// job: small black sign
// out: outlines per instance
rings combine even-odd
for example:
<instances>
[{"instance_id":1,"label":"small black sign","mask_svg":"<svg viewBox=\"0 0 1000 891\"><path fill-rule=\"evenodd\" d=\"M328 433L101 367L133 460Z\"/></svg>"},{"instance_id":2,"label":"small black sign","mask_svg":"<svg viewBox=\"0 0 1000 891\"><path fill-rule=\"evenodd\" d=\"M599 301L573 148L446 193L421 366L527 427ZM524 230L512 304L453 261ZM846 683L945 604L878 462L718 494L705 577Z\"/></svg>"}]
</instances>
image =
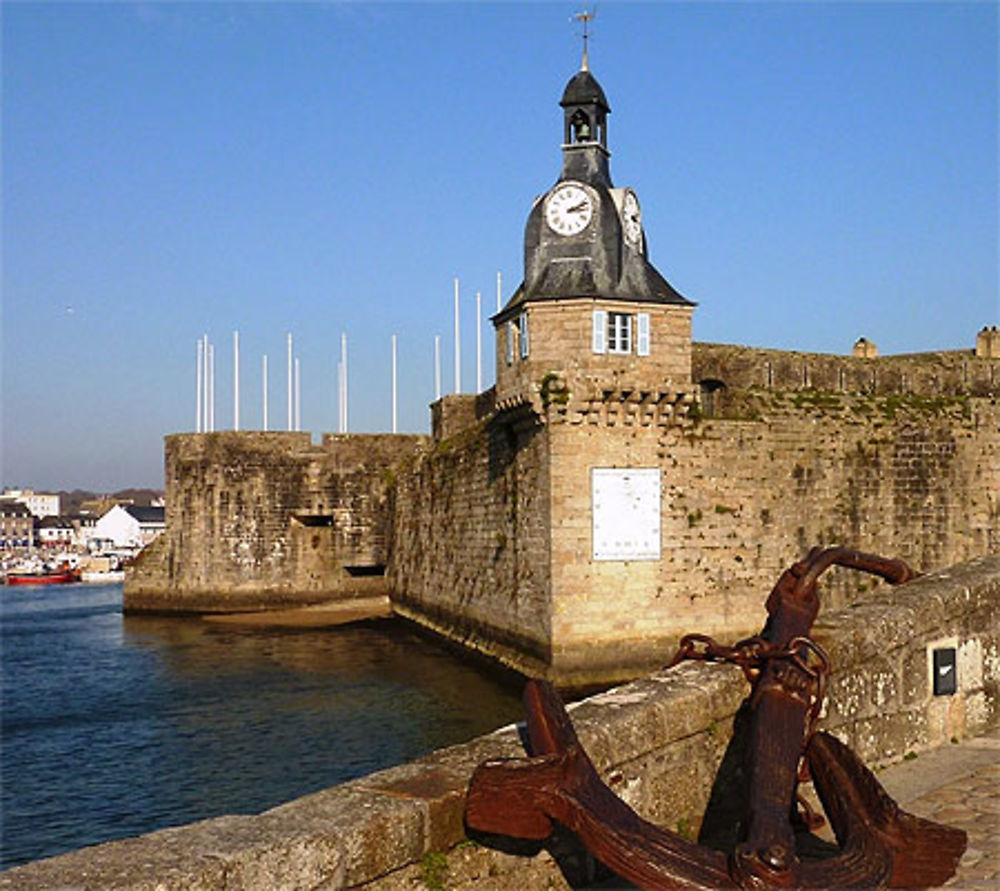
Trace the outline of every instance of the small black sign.
<instances>
[{"instance_id":1,"label":"small black sign","mask_svg":"<svg viewBox=\"0 0 1000 891\"><path fill-rule=\"evenodd\" d=\"M956 694L957 686L956 651L952 646L933 650L933 691L935 696Z\"/></svg>"}]
</instances>

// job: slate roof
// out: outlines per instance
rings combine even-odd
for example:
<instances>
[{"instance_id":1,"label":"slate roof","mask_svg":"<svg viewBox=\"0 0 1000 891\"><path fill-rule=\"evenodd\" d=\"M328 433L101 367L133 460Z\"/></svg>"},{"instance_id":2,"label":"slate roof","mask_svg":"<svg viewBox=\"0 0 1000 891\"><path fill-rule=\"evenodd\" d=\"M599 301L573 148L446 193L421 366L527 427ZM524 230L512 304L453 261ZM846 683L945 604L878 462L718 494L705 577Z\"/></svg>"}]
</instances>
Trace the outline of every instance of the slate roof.
<instances>
[{"instance_id":1,"label":"slate roof","mask_svg":"<svg viewBox=\"0 0 1000 891\"><path fill-rule=\"evenodd\" d=\"M32 516L31 512L25 504L9 499L0 499L0 515L9 517L26 516Z\"/></svg>"},{"instance_id":2,"label":"slate roof","mask_svg":"<svg viewBox=\"0 0 1000 891\"><path fill-rule=\"evenodd\" d=\"M580 70L568 82L559 105L565 107L576 105L596 104L602 107L607 113L611 111L602 88L589 70Z\"/></svg>"},{"instance_id":3,"label":"slate roof","mask_svg":"<svg viewBox=\"0 0 1000 891\"><path fill-rule=\"evenodd\" d=\"M161 507L130 505L126 505L123 509L141 524L160 523L165 523L165 508Z\"/></svg>"}]
</instances>

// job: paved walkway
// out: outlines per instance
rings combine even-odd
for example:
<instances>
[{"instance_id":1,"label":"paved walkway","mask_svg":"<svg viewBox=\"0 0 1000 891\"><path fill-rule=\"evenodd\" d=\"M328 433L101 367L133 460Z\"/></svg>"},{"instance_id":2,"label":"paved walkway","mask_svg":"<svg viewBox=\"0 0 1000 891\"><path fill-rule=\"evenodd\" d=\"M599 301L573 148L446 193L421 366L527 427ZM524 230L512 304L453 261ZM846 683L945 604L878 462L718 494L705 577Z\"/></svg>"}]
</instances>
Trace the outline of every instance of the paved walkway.
<instances>
[{"instance_id":1,"label":"paved walkway","mask_svg":"<svg viewBox=\"0 0 1000 891\"><path fill-rule=\"evenodd\" d=\"M920 755L915 759L894 765L877 774L880 782L904 809L914 814L965 830L968 835L968 847L960 863L957 874L944 887L963 889L1000 889L1000 727L980 737Z\"/></svg>"}]
</instances>

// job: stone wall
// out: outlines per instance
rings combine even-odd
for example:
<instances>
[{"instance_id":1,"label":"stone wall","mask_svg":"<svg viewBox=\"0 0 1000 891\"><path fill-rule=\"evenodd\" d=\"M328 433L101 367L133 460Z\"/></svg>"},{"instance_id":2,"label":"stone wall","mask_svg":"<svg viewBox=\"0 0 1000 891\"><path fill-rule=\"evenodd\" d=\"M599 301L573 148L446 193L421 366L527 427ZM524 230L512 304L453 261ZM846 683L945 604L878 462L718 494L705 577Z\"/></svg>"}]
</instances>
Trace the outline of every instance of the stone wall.
<instances>
[{"instance_id":1,"label":"stone wall","mask_svg":"<svg viewBox=\"0 0 1000 891\"><path fill-rule=\"evenodd\" d=\"M965 397L916 398L814 393L765 393L743 403L743 417L700 418L685 394L613 390L579 396L573 381L557 381L565 399L519 405L523 427L515 460L497 459L518 415L513 409L421 456L415 474L401 481L396 510L395 551L390 569L392 595L402 613L460 643L492 654L526 674L542 674L570 687L615 682L661 665L681 634L693 628L722 637L737 637L760 626L763 599L781 570L815 545L839 545L900 556L922 572L1000 550L1000 408L994 400ZM593 560L592 471L596 468L659 468L661 475L661 560ZM846 603L872 582L836 572L828 588L835 603Z\"/></svg>"},{"instance_id":2,"label":"stone wall","mask_svg":"<svg viewBox=\"0 0 1000 891\"><path fill-rule=\"evenodd\" d=\"M390 552L391 498L397 467L425 445L427 437L393 436L326 435L320 445L313 445L307 433L226 432L167 436L165 449L167 528L153 552L139 562L126 581L125 609L224 612L278 607L385 592L384 571Z\"/></svg>"},{"instance_id":3,"label":"stone wall","mask_svg":"<svg viewBox=\"0 0 1000 891\"><path fill-rule=\"evenodd\" d=\"M880 394L911 393L929 397L944 395L994 396L1000 394L1000 358L986 350L947 351L865 358L694 342L692 346L692 376L695 383L724 384L729 390L754 388L783 391L818 390L834 393L847 392Z\"/></svg>"},{"instance_id":4,"label":"stone wall","mask_svg":"<svg viewBox=\"0 0 1000 891\"><path fill-rule=\"evenodd\" d=\"M472 650L480 652L527 674L543 674L549 661L550 619L548 474L547 437L528 412L504 422L482 421L422 452L398 480L392 554L388 572L394 611Z\"/></svg>"},{"instance_id":5,"label":"stone wall","mask_svg":"<svg viewBox=\"0 0 1000 891\"><path fill-rule=\"evenodd\" d=\"M524 756L518 732L510 727L460 746L299 799L255 816L232 815L93 847L10 870L0 875L0 888L27 891L56 888L210 891L284 888L418 889L435 886L503 891L539 887L567 888L585 881L593 865L565 834L539 847L512 854L466 839L462 819L466 787L474 767L487 758ZM848 610L822 611L814 635L831 656L833 673L822 726L846 741L871 767L975 734L1000 718L1000 555L971 561L900 586L867 593ZM741 759L731 731L747 688L740 671L732 666L688 663L607 692L569 708L580 737L607 783L644 818L693 837L698 833L714 782L725 783L728 767ZM958 692L950 696L932 696L930 652L943 643L957 647Z\"/></svg>"},{"instance_id":6,"label":"stone wall","mask_svg":"<svg viewBox=\"0 0 1000 891\"><path fill-rule=\"evenodd\" d=\"M574 380L574 387L598 394L605 389L619 388L626 382L636 389L689 390L691 380L691 307L581 298L528 304L529 354L521 358L515 318L510 324L515 326L513 357L508 363L507 339L508 323L501 323L496 331L496 395L501 404L518 395L528 399L547 388L545 381L555 374ZM632 314L632 347L629 353L593 353L593 313L597 309ZM650 355L637 355L636 315L641 312L650 316Z\"/></svg>"}]
</instances>

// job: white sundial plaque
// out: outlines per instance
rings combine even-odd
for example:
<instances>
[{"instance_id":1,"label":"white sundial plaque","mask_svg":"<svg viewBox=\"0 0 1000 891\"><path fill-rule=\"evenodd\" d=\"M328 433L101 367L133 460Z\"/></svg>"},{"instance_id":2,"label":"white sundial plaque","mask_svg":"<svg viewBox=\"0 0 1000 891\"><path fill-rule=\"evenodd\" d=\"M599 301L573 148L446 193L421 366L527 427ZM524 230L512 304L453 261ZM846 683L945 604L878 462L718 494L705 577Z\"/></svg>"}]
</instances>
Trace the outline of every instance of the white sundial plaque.
<instances>
[{"instance_id":1,"label":"white sundial plaque","mask_svg":"<svg viewBox=\"0 0 1000 891\"><path fill-rule=\"evenodd\" d=\"M592 468L593 557L595 561L657 560L661 557L661 472L659 468L630 468L624 469Z\"/></svg>"}]
</instances>

